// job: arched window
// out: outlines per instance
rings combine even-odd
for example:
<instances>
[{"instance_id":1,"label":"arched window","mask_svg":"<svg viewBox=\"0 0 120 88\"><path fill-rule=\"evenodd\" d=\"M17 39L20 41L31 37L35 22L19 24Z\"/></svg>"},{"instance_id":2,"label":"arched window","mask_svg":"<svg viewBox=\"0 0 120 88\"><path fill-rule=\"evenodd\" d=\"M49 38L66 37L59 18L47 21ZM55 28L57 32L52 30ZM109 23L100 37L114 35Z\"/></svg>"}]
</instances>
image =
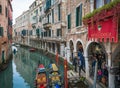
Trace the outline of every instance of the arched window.
<instances>
[{"instance_id":1,"label":"arched window","mask_svg":"<svg viewBox=\"0 0 120 88\"><path fill-rule=\"evenodd\" d=\"M0 5L0 13L2 13L2 5Z\"/></svg>"}]
</instances>

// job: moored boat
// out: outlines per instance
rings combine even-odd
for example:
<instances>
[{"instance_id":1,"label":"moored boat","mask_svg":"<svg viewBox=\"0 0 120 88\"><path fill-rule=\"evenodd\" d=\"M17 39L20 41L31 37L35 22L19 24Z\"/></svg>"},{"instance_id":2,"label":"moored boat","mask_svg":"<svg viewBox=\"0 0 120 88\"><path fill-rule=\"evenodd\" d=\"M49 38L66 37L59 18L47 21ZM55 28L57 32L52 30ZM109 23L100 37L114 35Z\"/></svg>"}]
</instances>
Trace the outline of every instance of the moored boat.
<instances>
[{"instance_id":1,"label":"moored boat","mask_svg":"<svg viewBox=\"0 0 120 88\"><path fill-rule=\"evenodd\" d=\"M58 67L57 68L56 64L50 64L49 69L49 87L52 88L61 88L61 83L62 85L61 80L61 75L59 74Z\"/></svg>"},{"instance_id":2,"label":"moored boat","mask_svg":"<svg viewBox=\"0 0 120 88\"><path fill-rule=\"evenodd\" d=\"M30 52L34 52L35 50L35 48L30 48L29 50Z\"/></svg>"},{"instance_id":3,"label":"moored boat","mask_svg":"<svg viewBox=\"0 0 120 88\"><path fill-rule=\"evenodd\" d=\"M47 79L46 72L45 68L43 64L40 64L38 68L37 67L37 72L35 80L35 84L36 86L34 87L39 88L47 88Z\"/></svg>"}]
</instances>

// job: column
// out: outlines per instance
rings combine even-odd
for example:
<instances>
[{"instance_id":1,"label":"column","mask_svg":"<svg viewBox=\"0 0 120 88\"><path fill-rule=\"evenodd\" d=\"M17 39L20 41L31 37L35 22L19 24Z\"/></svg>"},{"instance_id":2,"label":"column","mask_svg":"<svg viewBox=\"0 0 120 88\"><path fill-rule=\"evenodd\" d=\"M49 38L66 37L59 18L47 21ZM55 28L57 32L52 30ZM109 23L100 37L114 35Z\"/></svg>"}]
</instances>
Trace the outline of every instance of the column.
<instances>
[{"instance_id":1,"label":"column","mask_svg":"<svg viewBox=\"0 0 120 88\"><path fill-rule=\"evenodd\" d=\"M65 49L65 57L66 57L68 62L70 62L70 49L69 42L67 42L67 47Z\"/></svg>"},{"instance_id":2,"label":"column","mask_svg":"<svg viewBox=\"0 0 120 88\"><path fill-rule=\"evenodd\" d=\"M51 44L51 48L50 51L53 52L52 49L52 42L49 44Z\"/></svg>"},{"instance_id":3,"label":"column","mask_svg":"<svg viewBox=\"0 0 120 88\"><path fill-rule=\"evenodd\" d=\"M111 42L107 43L106 47L107 51L106 49L108 57L108 85L109 83L108 88L115 88L114 80L115 78L113 77L115 76L110 73L110 69L112 66L111 62L112 64L111 59L112 61L111 52L111 43L109 43Z\"/></svg>"},{"instance_id":4,"label":"column","mask_svg":"<svg viewBox=\"0 0 120 88\"><path fill-rule=\"evenodd\" d=\"M87 79L89 76L89 69L88 56L86 55L84 56L85 60L85 65L86 77Z\"/></svg>"},{"instance_id":5,"label":"column","mask_svg":"<svg viewBox=\"0 0 120 88\"><path fill-rule=\"evenodd\" d=\"M58 53L57 48L57 43L55 43L55 55L56 53L57 51Z\"/></svg>"},{"instance_id":6,"label":"column","mask_svg":"<svg viewBox=\"0 0 120 88\"><path fill-rule=\"evenodd\" d=\"M61 43L60 46L60 55L64 57L64 54L65 51L64 47L65 49L64 43Z\"/></svg>"}]
</instances>

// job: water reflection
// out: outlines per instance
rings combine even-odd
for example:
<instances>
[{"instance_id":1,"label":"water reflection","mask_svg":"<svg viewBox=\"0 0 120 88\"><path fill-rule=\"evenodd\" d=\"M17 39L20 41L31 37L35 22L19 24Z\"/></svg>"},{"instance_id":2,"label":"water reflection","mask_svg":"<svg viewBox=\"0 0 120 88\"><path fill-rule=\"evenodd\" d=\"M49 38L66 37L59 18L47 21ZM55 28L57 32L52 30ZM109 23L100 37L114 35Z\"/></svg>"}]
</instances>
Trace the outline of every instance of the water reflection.
<instances>
[{"instance_id":1,"label":"water reflection","mask_svg":"<svg viewBox=\"0 0 120 88\"><path fill-rule=\"evenodd\" d=\"M34 81L36 73L36 69L38 65L38 61L39 62L45 65L46 69L50 63L55 61L51 61L51 59L43 55L38 52L29 52L29 50L30 49L26 48L19 47L18 52L14 55L13 56L13 61L11 61L8 67L5 71L1 72L0 73L0 88L34 88ZM60 72L63 78L63 65L61 65L58 67L60 70Z\"/></svg>"},{"instance_id":2,"label":"water reflection","mask_svg":"<svg viewBox=\"0 0 120 88\"><path fill-rule=\"evenodd\" d=\"M13 88L13 82L12 84L13 76L13 72L12 65L12 61L11 61L8 68L4 71L2 72L0 72L0 88Z\"/></svg>"},{"instance_id":3,"label":"water reflection","mask_svg":"<svg viewBox=\"0 0 120 88\"><path fill-rule=\"evenodd\" d=\"M51 62L51 59L43 55L38 52L29 52L29 49L25 48L27 49L23 48L20 48L16 55L15 54L14 64L15 62L17 72L19 72L19 74L24 80L25 85L26 83L26 88L29 88L29 86L32 88L34 88L34 80L36 72L36 67L38 66L38 62L39 62L45 65L46 69ZM63 65L59 66L60 71L63 76L63 66L61 66ZM25 87L20 87L23 88ZM52 62L54 62L53 60Z\"/></svg>"}]
</instances>

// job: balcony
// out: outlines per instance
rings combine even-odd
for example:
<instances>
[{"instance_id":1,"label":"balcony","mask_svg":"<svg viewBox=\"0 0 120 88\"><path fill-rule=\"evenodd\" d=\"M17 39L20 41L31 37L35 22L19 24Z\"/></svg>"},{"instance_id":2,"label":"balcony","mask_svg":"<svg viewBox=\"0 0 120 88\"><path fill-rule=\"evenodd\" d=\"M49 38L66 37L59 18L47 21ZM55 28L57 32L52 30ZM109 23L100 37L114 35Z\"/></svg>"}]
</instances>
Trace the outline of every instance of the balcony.
<instances>
[{"instance_id":1,"label":"balcony","mask_svg":"<svg viewBox=\"0 0 120 88\"><path fill-rule=\"evenodd\" d=\"M48 12L51 7L51 0L46 0L46 6L44 10L45 13Z\"/></svg>"},{"instance_id":2,"label":"balcony","mask_svg":"<svg viewBox=\"0 0 120 88\"><path fill-rule=\"evenodd\" d=\"M61 42L65 42L66 40L66 38L62 36L53 36L51 37L42 37L41 40L50 41Z\"/></svg>"},{"instance_id":3,"label":"balcony","mask_svg":"<svg viewBox=\"0 0 120 88\"><path fill-rule=\"evenodd\" d=\"M44 25L43 23L43 27L45 30L49 30L52 26L52 24L50 23L45 23Z\"/></svg>"}]
</instances>

